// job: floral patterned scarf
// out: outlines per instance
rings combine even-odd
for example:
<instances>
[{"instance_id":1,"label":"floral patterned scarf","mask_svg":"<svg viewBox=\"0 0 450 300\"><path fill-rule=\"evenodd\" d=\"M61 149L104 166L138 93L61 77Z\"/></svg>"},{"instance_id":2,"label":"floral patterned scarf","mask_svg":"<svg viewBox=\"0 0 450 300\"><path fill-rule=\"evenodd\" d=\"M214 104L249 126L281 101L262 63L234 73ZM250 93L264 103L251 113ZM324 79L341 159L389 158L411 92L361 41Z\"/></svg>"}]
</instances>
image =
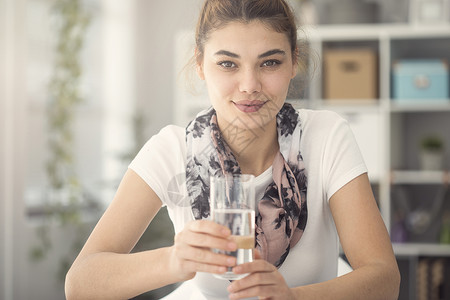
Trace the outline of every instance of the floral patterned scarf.
<instances>
[{"instance_id":1,"label":"floral patterned scarf","mask_svg":"<svg viewBox=\"0 0 450 300\"><path fill-rule=\"evenodd\" d=\"M302 133L298 112L287 102L277 114L277 126L280 149L275 158L272 166L273 182L266 187L263 197L258 201L258 211L255 228L256 248L260 251L263 258L277 267L281 266L291 249L300 239L306 226L307 216L306 194L307 188L307 181L302 157L300 151L300 141ZM200 112L197 116L186 128L187 161L186 172L186 181L188 194L191 201L192 212L195 219L208 218L210 214L209 197L210 175L229 174L241 174L237 160L224 140L218 127L216 114L213 108Z\"/></svg>"}]
</instances>

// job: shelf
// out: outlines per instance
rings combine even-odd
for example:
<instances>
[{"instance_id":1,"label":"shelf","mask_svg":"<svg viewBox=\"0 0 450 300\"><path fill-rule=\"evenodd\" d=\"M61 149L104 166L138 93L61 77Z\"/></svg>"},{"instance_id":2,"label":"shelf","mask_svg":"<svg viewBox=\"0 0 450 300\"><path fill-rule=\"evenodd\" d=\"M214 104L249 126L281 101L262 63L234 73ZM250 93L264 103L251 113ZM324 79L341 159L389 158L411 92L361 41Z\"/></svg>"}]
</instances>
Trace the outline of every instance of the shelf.
<instances>
[{"instance_id":1,"label":"shelf","mask_svg":"<svg viewBox=\"0 0 450 300\"><path fill-rule=\"evenodd\" d=\"M393 170L391 173L391 183L394 184L450 184L450 175L448 171L433 171L411 170Z\"/></svg>"},{"instance_id":2,"label":"shelf","mask_svg":"<svg viewBox=\"0 0 450 300\"><path fill-rule=\"evenodd\" d=\"M450 24L413 26L405 24L382 24L366 25L324 25L312 27L305 27L303 31L307 38L311 40L316 40L320 41L325 40L330 41L373 40L377 40L384 37L389 37L397 39L422 38L450 37ZM300 32L300 36L304 33Z\"/></svg>"},{"instance_id":3,"label":"shelf","mask_svg":"<svg viewBox=\"0 0 450 300\"><path fill-rule=\"evenodd\" d=\"M450 245L438 244L413 243L406 243L402 244L398 243L394 243L393 246L394 252L396 256L431 256L450 257Z\"/></svg>"},{"instance_id":4,"label":"shelf","mask_svg":"<svg viewBox=\"0 0 450 300\"><path fill-rule=\"evenodd\" d=\"M368 112L379 111L380 107L380 100L376 99L318 99L313 101L313 106L317 109L321 109L332 110L340 112L352 111L361 112Z\"/></svg>"},{"instance_id":5,"label":"shelf","mask_svg":"<svg viewBox=\"0 0 450 300\"><path fill-rule=\"evenodd\" d=\"M393 112L432 112L437 111L435 112L450 111L450 99L446 100L423 100L414 100L398 102L392 101L390 103L390 111Z\"/></svg>"}]
</instances>

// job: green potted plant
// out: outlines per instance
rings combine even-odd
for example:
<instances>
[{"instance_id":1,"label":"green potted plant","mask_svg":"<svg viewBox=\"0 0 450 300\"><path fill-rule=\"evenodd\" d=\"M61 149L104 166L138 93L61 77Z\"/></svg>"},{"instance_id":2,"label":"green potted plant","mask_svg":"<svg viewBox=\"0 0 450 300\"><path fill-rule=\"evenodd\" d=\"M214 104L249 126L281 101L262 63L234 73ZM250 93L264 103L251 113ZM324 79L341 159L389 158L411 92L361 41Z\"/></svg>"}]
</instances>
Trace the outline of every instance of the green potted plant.
<instances>
[{"instance_id":1,"label":"green potted plant","mask_svg":"<svg viewBox=\"0 0 450 300\"><path fill-rule=\"evenodd\" d=\"M440 136L436 135L428 135L423 137L420 143L421 146L420 159L421 168L424 170L440 170L443 168L444 148L444 142Z\"/></svg>"}]
</instances>

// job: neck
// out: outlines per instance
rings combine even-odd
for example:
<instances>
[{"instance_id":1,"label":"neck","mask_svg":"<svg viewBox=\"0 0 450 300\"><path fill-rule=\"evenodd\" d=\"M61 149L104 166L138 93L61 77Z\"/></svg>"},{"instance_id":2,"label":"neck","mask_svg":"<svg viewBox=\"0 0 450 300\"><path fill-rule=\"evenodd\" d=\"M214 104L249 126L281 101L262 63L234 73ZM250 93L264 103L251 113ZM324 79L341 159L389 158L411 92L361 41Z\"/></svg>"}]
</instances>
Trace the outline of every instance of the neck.
<instances>
[{"instance_id":1,"label":"neck","mask_svg":"<svg viewBox=\"0 0 450 300\"><path fill-rule=\"evenodd\" d=\"M263 128L260 128L248 130L236 127L228 126L225 131L222 131L222 135L225 140L238 161L242 173L247 174L259 175L272 165L275 156L279 149L276 120L273 120L272 124Z\"/></svg>"}]
</instances>

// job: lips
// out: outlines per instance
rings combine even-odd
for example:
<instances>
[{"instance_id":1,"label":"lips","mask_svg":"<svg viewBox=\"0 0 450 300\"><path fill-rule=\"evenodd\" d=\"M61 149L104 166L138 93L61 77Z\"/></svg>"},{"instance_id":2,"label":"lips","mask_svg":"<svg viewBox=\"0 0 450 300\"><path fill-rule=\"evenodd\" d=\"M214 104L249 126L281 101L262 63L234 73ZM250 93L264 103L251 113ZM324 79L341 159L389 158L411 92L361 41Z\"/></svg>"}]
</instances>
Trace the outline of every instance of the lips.
<instances>
[{"instance_id":1,"label":"lips","mask_svg":"<svg viewBox=\"0 0 450 300\"><path fill-rule=\"evenodd\" d=\"M256 112L263 107L266 102L267 101L253 100L240 100L242 101L234 102L233 102L238 109L243 112L247 113Z\"/></svg>"}]
</instances>

